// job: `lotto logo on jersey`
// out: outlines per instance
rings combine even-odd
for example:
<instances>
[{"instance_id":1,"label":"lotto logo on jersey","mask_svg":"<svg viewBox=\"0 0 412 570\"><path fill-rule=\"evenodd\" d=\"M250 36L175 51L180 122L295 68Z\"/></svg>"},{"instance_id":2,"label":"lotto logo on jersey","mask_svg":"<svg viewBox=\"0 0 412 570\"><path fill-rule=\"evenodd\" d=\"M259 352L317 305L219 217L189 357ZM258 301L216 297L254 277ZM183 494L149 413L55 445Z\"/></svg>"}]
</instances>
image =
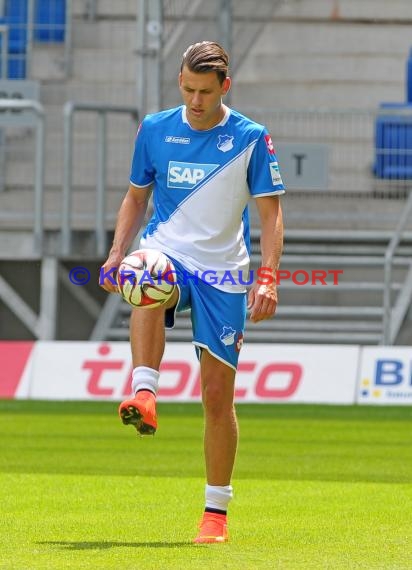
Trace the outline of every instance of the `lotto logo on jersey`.
<instances>
[{"instance_id":1,"label":"lotto logo on jersey","mask_svg":"<svg viewBox=\"0 0 412 570\"><path fill-rule=\"evenodd\" d=\"M270 135L268 134L264 136L266 144L269 154L275 154L275 151L273 143Z\"/></svg>"},{"instance_id":2,"label":"lotto logo on jersey","mask_svg":"<svg viewBox=\"0 0 412 570\"><path fill-rule=\"evenodd\" d=\"M207 164L189 163L173 161L169 161L167 185L169 188L192 189L202 180L215 170L220 165L214 164Z\"/></svg>"}]
</instances>

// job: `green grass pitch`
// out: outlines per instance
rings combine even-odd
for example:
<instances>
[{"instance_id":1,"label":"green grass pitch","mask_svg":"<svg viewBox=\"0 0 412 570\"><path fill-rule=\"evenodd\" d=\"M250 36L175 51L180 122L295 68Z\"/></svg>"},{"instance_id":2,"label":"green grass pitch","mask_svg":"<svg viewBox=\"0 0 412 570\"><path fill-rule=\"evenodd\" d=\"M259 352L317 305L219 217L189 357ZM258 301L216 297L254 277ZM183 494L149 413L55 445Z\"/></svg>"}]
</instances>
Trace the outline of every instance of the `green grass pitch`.
<instances>
[{"instance_id":1,"label":"green grass pitch","mask_svg":"<svg viewBox=\"0 0 412 570\"><path fill-rule=\"evenodd\" d=\"M240 441L233 483L236 494L229 511L230 542L222 545L192 545L203 508L204 481L202 447L203 420L200 404L159 404L159 429L155 437L137 438L133 427L121 425L115 403L0 401L0 569L127 569L161 570L222 569L245 570L274 569L397 569L412 569L412 407L366 407L239 404Z\"/></svg>"}]
</instances>

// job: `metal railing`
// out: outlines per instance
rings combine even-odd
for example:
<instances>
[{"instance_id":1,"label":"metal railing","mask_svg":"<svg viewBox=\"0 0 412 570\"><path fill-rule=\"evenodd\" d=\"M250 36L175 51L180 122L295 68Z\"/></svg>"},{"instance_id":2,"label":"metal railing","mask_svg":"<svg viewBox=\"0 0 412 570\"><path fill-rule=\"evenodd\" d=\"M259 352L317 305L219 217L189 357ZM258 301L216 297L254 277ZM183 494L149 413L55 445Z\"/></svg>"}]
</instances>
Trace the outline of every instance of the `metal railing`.
<instances>
[{"instance_id":1,"label":"metal railing","mask_svg":"<svg viewBox=\"0 0 412 570\"><path fill-rule=\"evenodd\" d=\"M36 138L35 145L35 169L34 192L34 225L33 229L34 247L34 252L41 256L43 245L43 234L44 226L43 222L44 210L43 198L44 188L44 169L45 147L45 112L44 107L37 101L27 100L0 99L0 112L5 111L31 111L35 117ZM32 126L31 118L28 126ZM1 124L1 115L0 117L0 126ZM21 118L19 124L22 124Z\"/></svg>"},{"instance_id":2,"label":"metal railing","mask_svg":"<svg viewBox=\"0 0 412 570\"><path fill-rule=\"evenodd\" d=\"M0 25L1 50L0 55L0 62L1 68L0 79L6 79L8 75L8 39L9 31L7 25ZM4 192L5 182L5 157L4 138L4 134L3 129L0 128L0 192ZM3 11L2 7L0 2L0 17Z\"/></svg>"},{"instance_id":3,"label":"metal railing","mask_svg":"<svg viewBox=\"0 0 412 570\"><path fill-rule=\"evenodd\" d=\"M129 114L137 121L138 113L136 107L87 103L67 102L64 107L64 146L62 224L62 255L69 255L71 251L72 232L71 228L72 218L72 201L73 147L74 138L73 127L73 117L76 112L91 112L97 114L98 118L97 161L96 206L95 222L96 252L97 256L104 256L106 252L106 231L105 227L106 207L105 199L107 176L106 170L107 146L107 117L108 113Z\"/></svg>"},{"instance_id":4,"label":"metal railing","mask_svg":"<svg viewBox=\"0 0 412 570\"><path fill-rule=\"evenodd\" d=\"M66 14L65 31L64 54L64 66L65 74L67 78L71 77L72 73L73 49L73 25L72 21L73 7L73 0L66 0Z\"/></svg>"},{"instance_id":5,"label":"metal railing","mask_svg":"<svg viewBox=\"0 0 412 570\"><path fill-rule=\"evenodd\" d=\"M385 252L384 263L384 285L383 308L383 328L382 343L386 345L392 345L395 341L405 317L411 305L412 299L412 262L410 262L407 274L401 289L398 293L394 304L392 304L392 273L394 262L395 254L400 243L407 223L410 219L412 214L412 192L409 196L396 229Z\"/></svg>"},{"instance_id":6,"label":"metal railing","mask_svg":"<svg viewBox=\"0 0 412 570\"><path fill-rule=\"evenodd\" d=\"M8 75L8 44L9 30L7 25L0 25L1 47L1 52L0 56L1 60L1 70L0 79L6 79Z\"/></svg>"},{"instance_id":7,"label":"metal railing","mask_svg":"<svg viewBox=\"0 0 412 570\"><path fill-rule=\"evenodd\" d=\"M95 21L97 16L97 0L86 0L85 9L86 15L88 20L91 21Z\"/></svg>"},{"instance_id":8,"label":"metal railing","mask_svg":"<svg viewBox=\"0 0 412 570\"><path fill-rule=\"evenodd\" d=\"M412 107L398 108L360 109L280 109L240 108L239 110L267 127L271 133L278 155L281 171L286 175L294 174L287 182L288 189L294 192L305 191L325 191L340 194L361 194L374 193L374 198L380 193L402 194L412 187L412 149L408 148L408 139L402 130L406 128L412 130ZM303 167L302 175L312 160L313 168L307 168L307 172L316 173L317 167L327 170L325 178L320 185L316 178L311 185L305 184L304 176L299 176L298 167ZM291 163L292 158L302 147L305 161ZM398 170L388 171L388 166L398 163ZM410 169L405 177L402 169L406 164ZM381 121L387 120L387 125Z\"/></svg>"}]
</instances>

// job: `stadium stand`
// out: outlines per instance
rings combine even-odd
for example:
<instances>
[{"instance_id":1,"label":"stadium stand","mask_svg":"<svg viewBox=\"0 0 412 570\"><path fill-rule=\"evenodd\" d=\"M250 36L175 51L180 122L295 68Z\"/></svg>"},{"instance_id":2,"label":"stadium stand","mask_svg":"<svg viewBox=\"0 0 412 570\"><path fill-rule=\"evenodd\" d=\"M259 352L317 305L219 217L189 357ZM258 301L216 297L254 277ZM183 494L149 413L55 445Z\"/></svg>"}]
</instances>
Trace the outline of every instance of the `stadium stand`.
<instances>
[{"instance_id":1,"label":"stadium stand","mask_svg":"<svg viewBox=\"0 0 412 570\"><path fill-rule=\"evenodd\" d=\"M291 144L317 144L325 160L328 173L327 188L290 187L284 205L287 228L283 269L337 268L340 263L345 270L345 281L326 295L320 287L309 288L283 283L278 319L247 332L252 340L381 343L382 333L385 253L407 203L409 184L407 177L386 178L375 164L377 148L393 145L376 134L381 102L405 100L405 62L411 46L408 25L412 20L412 8L408 0L389 3L383 0L346 1L339 3L340 11L332 13L330 1L304 2L296 0L250 2L245 0L233 2L232 44L234 83L231 104L268 125L280 152L288 153ZM9 55L9 75L37 82L46 123L44 183L44 253L59 278L58 322L47 333L58 338L126 338L127 307L102 307L107 296L95 287L77 288L75 300L66 276L73 262L95 269L102 259L96 254L96 182L99 178L98 133L106 132L105 165L105 226L108 240L127 179L136 119L129 114L108 116L104 124L98 111L73 115L73 143L70 176L72 248L69 255L61 254L62 201L66 164L64 109L68 101L137 107L137 29L135 0L66 0L33 3L33 26L28 25L28 0L4 0L3 23L9 26L19 51ZM0 272L28 304L32 315L24 320L0 301L0 338L46 337L36 324L40 309L40 265L44 257L33 252L33 156L36 143L33 128L0 127L0 182L0 236ZM170 106L180 102L176 82L176 64L185 46L202 37L218 37L217 2L164 1L162 105ZM408 263L412 228L407 220L394 260L393 302L408 283ZM27 260L27 271L37 286L20 288L11 268L16 259ZM187 319L182 317L171 340L187 337ZM395 342L403 341L409 325L407 310ZM148 50L149 67L154 65L153 50ZM153 91L148 93L148 104L155 100Z\"/></svg>"}]
</instances>

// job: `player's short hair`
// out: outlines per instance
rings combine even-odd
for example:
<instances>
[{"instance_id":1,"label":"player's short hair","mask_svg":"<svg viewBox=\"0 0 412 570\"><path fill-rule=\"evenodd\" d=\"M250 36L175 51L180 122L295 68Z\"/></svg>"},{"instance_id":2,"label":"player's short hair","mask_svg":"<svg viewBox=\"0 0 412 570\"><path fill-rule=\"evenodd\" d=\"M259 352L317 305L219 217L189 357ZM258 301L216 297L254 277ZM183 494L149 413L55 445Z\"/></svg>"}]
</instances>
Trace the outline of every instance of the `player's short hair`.
<instances>
[{"instance_id":1,"label":"player's short hair","mask_svg":"<svg viewBox=\"0 0 412 570\"><path fill-rule=\"evenodd\" d=\"M215 71L221 84L226 78L228 74L229 57L226 51L218 43L211 41L203 41L189 46L184 53L183 56L180 70L182 71L185 65L190 71L198 73L203 73Z\"/></svg>"}]
</instances>

